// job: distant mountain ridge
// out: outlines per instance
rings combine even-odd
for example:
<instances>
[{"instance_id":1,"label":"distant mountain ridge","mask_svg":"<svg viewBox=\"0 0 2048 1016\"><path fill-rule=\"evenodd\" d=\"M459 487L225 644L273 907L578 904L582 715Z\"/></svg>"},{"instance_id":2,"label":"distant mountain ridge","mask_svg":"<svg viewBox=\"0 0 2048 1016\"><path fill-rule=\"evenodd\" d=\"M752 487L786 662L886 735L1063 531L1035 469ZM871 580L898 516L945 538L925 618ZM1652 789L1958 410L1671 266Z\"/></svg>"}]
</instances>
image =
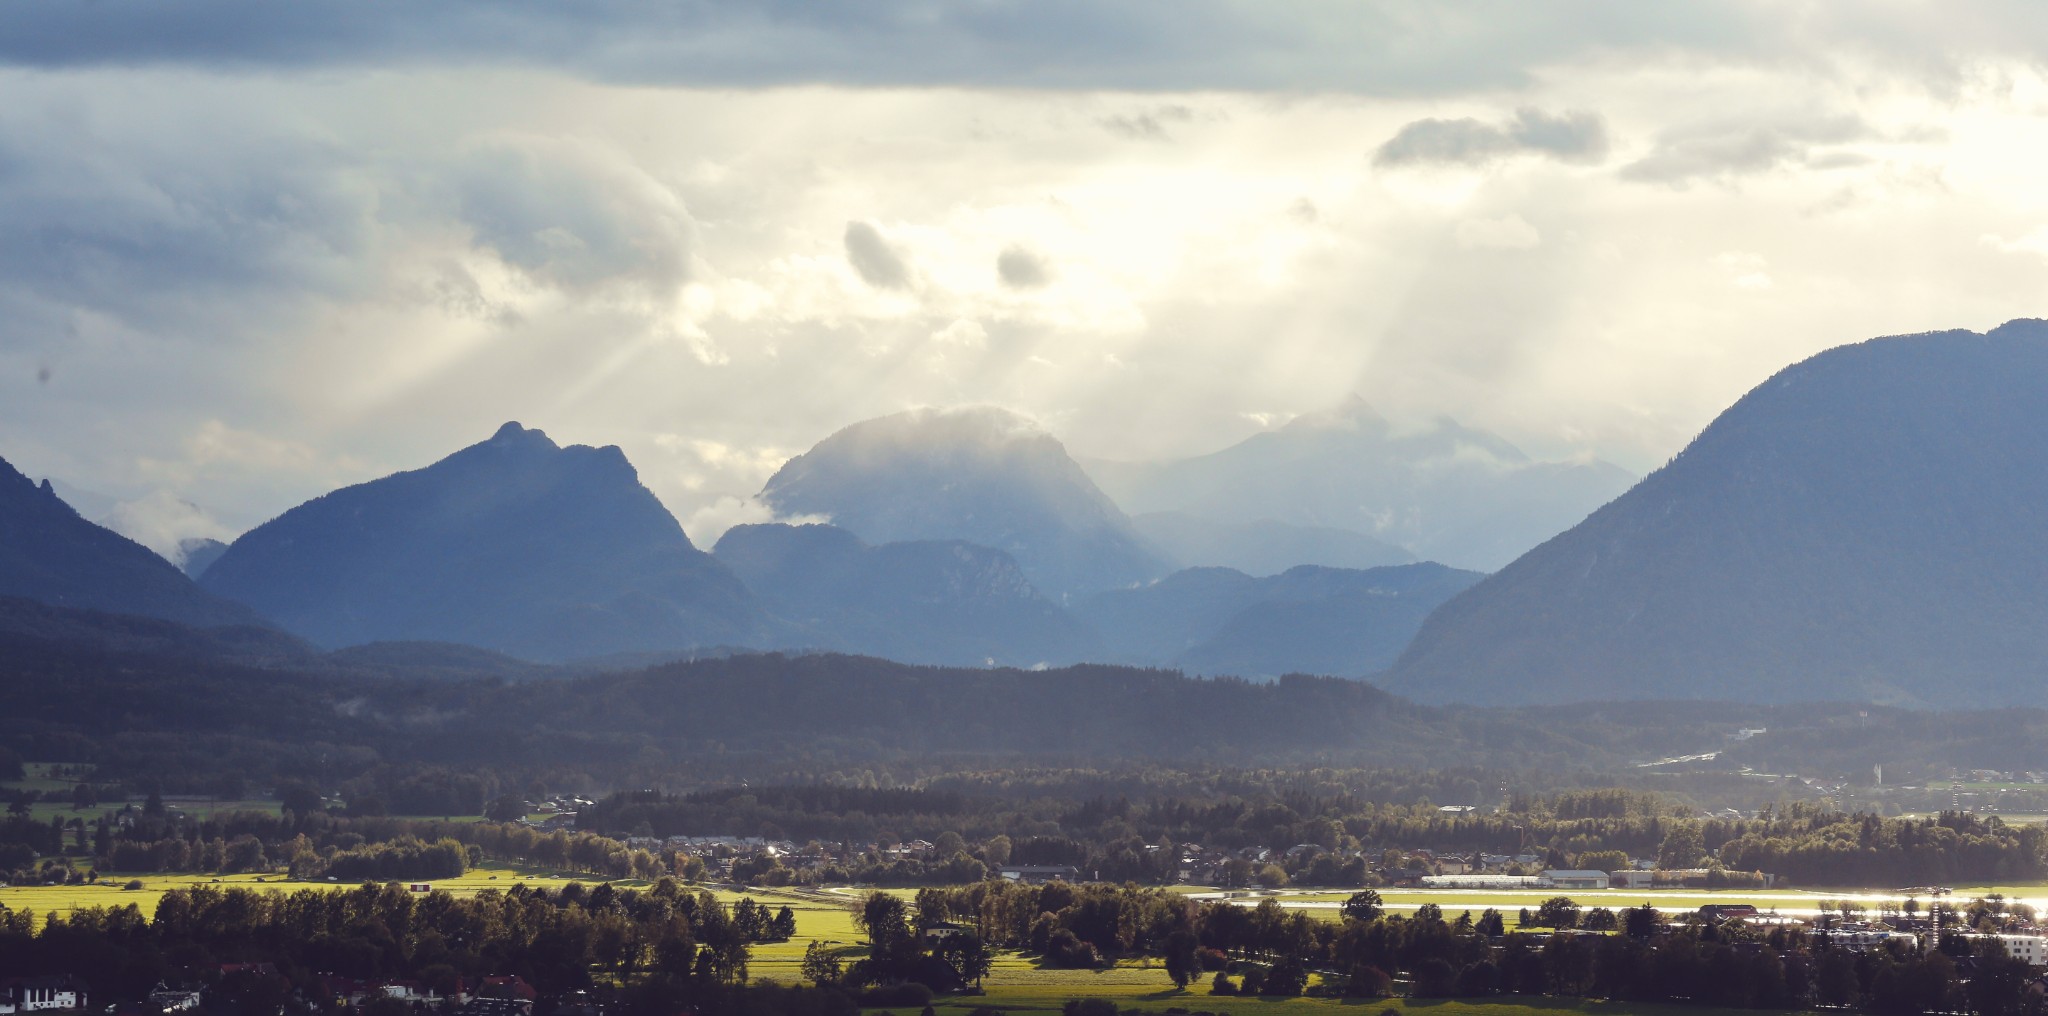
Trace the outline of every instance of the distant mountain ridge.
<instances>
[{"instance_id":1,"label":"distant mountain ridge","mask_svg":"<svg viewBox=\"0 0 2048 1016\"><path fill-rule=\"evenodd\" d=\"M868 546L852 533L829 525L743 525L726 532L712 551L777 613L817 636L817 646L907 662L936 664L989 663L1014 666L1076 662L1091 658L1100 643L1093 631L1034 589L1009 554L961 541L917 541Z\"/></svg>"},{"instance_id":2,"label":"distant mountain ridge","mask_svg":"<svg viewBox=\"0 0 2048 1016\"><path fill-rule=\"evenodd\" d=\"M1244 522L1222 522L1180 511L1140 514L1132 517L1133 526L1147 541L1184 568L1225 567L1256 576L1273 576L1302 565L1363 569L1415 562L1415 556L1399 546L1353 530L1296 524L1267 519Z\"/></svg>"},{"instance_id":3,"label":"distant mountain ridge","mask_svg":"<svg viewBox=\"0 0 2048 1016\"><path fill-rule=\"evenodd\" d=\"M1173 666L1196 674L1270 678L1294 672L1359 678L1383 670L1396 659L1430 611L1484 576L1478 573L1426 563L1359 570L1302 565L1275 576L1255 578L1227 568L1188 569L1144 588L1103 593L1081 604L1076 611L1104 634L1110 662Z\"/></svg>"},{"instance_id":4,"label":"distant mountain ridge","mask_svg":"<svg viewBox=\"0 0 2048 1016\"><path fill-rule=\"evenodd\" d=\"M1628 487L1632 475L1605 461L1539 462L1499 437L1443 417L1422 428L1398 428L1356 397L1335 411L1307 415L1213 453L1169 462L1088 462L1087 471L1124 510L1134 513L1180 512L1221 523L1256 523L1262 520L1360 533L1405 549L1416 558L1485 571L1497 569L1523 552L1572 525Z\"/></svg>"},{"instance_id":5,"label":"distant mountain ridge","mask_svg":"<svg viewBox=\"0 0 2048 1016\"><path fill-rule=\"evenodd\" d=\"M157 618L200 626L261 625L257 612L202 590L176 567L141 545L83 518L57 495L47 479L40 486L0 459L0 596L15 596L50 604Z\"/></svg>"},{"instance_id":6,"label":"distant mountain ridge","mask_svg":"<svg viewBox=\"0 0 2048 1016\"><path fill-rule=\"evenodd\" d=\"M1125 515L1070 457L1059 441L1019 415L988 406L900 413L847 426L785 464L767 483L759 497L782 517L820 516L874 544L927 540L962 540L1011 555L1038 589L1056 601L1136 584L1165 575L1172 566L1140 538Z\"/></svg>"},{"instance_id":7,"label":"distant mountain ridge","mask_svg":"<svg viewBox=\"0 0 2048 1016\"><path fill-rule=\"evenodd\" d=\"M750 592L725 567L692 545L675 519L643 485L618 447L558 446L539 431L508 423L490 438L429 466L327 493L239 537L201 576L205 588L248 604L313 642L330 647L382 641L454 641L545 662L637 650L665 650L724 644L774 645L776 628Z\"/></svg>"},{"instance_id":8,"label":"distant mountain ridge","mask_svg":"<svg viewBox=\"0 0 2048 1016\"><path fill-rule=\"evenodd\" d=\"M1510 702L1689 697L1756 701L1849 700L1960 706L2048 703L2048 390L2048 323L2022 319L1983 334L1960 331L1882 338L1829 350L1777 373L1724 412L1669 464L1577 526L1539 547L1438 609L1388 676L1389 688L1427 701Z\"/></svg>"}]
</instances>

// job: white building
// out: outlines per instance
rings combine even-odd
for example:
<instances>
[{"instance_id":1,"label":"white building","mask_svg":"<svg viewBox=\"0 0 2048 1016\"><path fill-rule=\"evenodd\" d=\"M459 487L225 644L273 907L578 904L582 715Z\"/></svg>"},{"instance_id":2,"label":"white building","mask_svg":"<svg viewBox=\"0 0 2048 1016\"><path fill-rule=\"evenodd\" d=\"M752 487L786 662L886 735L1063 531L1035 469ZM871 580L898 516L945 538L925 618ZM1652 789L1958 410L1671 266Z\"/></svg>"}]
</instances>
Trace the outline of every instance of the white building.
<instances>
[{"instance_id":1,"label":"white building","mask_svg":"<svg viewBox=\"0 0 2048 1016\"><path fill-rule=\"evenodd\" d=\"M2035 967L2048 966L2048 937L2029 935L1996 934L1971 937L1995 939L2002 945L2009 956L2022 960Z\"/></svg>"},{"instance_id":2,"label":"white building","mask_svg":"<svg viewBox=\"0 0 2048 1016\"><path fill-rule=\"evenodd\" d=\"M1468 874L1464 875L1442 875L1424 876L1419 880L1422 887L1436 889L1539 889L1551 887L1548 879L1536 876L1514 876L1494 874Z\"/></svg>"},{"instance_id":3,"label":"white building","mask_svg":"<svg viewBox=\"0 0 2048 1016\"><path fill-rule=\"evenodd\" d=\"M0 1014L79 1009L84 1005L84 990L67 977L37 977L33 978L18 978L0 983Z\"/></svg>"},{"instance_id":4,"label":"white building","mask_svg":"<svg viewBox=\"0 0 2048 1016\"><path fill-rule=\"evenodd\" d=\"M1560 889L1580 889L1584 890L1605 889L1611 886L1611 878L1607 872L1595 870L1547 870L1543 876L1552 887Z\"/></svg>"}]
</instances>

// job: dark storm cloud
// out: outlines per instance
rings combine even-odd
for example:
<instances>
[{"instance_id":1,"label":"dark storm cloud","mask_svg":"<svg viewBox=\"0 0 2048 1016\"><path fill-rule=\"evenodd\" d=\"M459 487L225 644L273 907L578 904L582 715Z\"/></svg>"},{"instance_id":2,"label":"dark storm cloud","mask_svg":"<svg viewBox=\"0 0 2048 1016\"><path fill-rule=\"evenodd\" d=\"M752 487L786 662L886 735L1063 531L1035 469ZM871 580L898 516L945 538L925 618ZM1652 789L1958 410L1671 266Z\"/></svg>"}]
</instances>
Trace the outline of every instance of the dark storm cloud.
<instances>
[{"instance_id":1,"label":"dark storm cloud","mask_svg":"<svg viewBox=\"0 0 2048 1016\"><path fill-rule=\"evenodd\" d=\"M907 289L910 282L909 269L902 257L888 242L873 224L862 221L852 221L847 224L844 236L844 243L848 261L864 281L879 289Z\"/></svg>"},{"instance_id":2,"label":"dark storm cloud","mask_svg":"<svg viewBox=\"0 0 2048 1016\"><path fill-rule=\"evenodd\" d=\"M85 117L52 115L24 91L20 107L0 111L0 315L0 341L29 349L61 346L81 312L140 330L227 336L237 329L219 327L224 312L249 324L308 300L344 304L386 291L394 261L432 236L459 235L541 286L575 293L624 286L658 295L686 282L694 225L677 197L629 163L598 148L552 139L499 138L427 152L369 152L254 115L221 118L203 101L184 103L106 97L49 108L93 111Z\"/></svg>"},{"instance_id":3,"label":"dark storm cloud","mask_svg":"<svg viewBox=\"0 0 2048 1016\"><path fill-rule=\"evenodd\" d=\"M1405 94L1516 86L1535 68L1614 49L1749 51L1784 33L1784 20L1771 5L1658 6L1627 0L1582 0L1544 5L1496 0L1463 3L1330 0L984 0L970 4L896 0L841 4L794 0L748 3L606 0L565 6L528 0L379 4L348 0L198 0L173 5L152 0L17 0L0 6L0 62L38 66L178 64L230 69L354 65L501 64L548 67L603 80L686 85L842 84L1012 86L1141 90L1280 89Z\"/></svg>"},{"instance_id":4,"label":"dark storm cloud","mask_svg":"<svg viewBox=\"0 0 2048 1016\"><path fill-rule=\"evenodd\" d=\"M1555 115L1533 109L1521 109L1510 119L1497 123L1471 119L1425 119L1408 123L1375 151L1373 160L1376 165L1393 166L1423 164L1481 165L1514 155L1538 155L1569 162L1594 162L1604 157L1609 146L1604 121L1596 114L1577 110Z\"/></svg>"}]
</instances>

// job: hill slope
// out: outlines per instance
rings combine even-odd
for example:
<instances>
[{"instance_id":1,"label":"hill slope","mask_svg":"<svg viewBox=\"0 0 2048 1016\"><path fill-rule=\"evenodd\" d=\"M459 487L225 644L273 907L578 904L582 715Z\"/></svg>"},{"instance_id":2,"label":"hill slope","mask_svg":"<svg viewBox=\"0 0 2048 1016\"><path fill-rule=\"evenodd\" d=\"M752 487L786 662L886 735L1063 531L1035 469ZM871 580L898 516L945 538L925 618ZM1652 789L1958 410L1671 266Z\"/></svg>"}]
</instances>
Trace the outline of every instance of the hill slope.
<instances>
[{"instance_id":1,"label":"hill slope","mask_svg":"<svg viewBox=\"0 0 2048 1016\"><path fill-rule=\"evenodd\" d=\"M557 446L541 432L507 423L496 435L428 467L345 488L308 502L240 537L201 577L206 588L260 608L292 631L327 647L381 641L462 643L541 660L719 644L773 644L770 623L752 596L725 567L695 548L616 447Z\"/></svg>"},{"instance_id":2,"label":"hill slope","mask_svg":"<svg viewBox=\"0 0 2048 1016\"><path fill-rule=\"evenodd\" d=\"M1839 699L1962 705L2048 703L2048 413L2048 322L2016 321L1983 335L1962 331L1878 339L1830 350L1778 373L1723 413L1672 462L1587 519L1446 604L1427 623L1387 679L1390 688L1424 699L1509 702L1688 697L1761 701Z\"/></svg>"},{"instance_id":3,"label":"hill slope","mask_svg":"<svg viewBox=\"0 0 2048 1016\"><path fill-rule=\"evenodd\" d=\"M1128 520L1067 454L1061 443L1023 418L996 408L909 411L848 426L784 465L766 484L760 497L782 515L819 515L875 544L925 540L961 540L1000 550L1014 558L1037 588L1056 600L1150 580L1171 570L1136 533Z\"/></svg>"},{"instance_id":4,"label":"hill slope","mask_svg":"<svg viewBox=\"0 0 2048 1016\"><path fill-rule=\"evenodd\" d=\"M39 486L0 459L0 596L15 596L50 604L159 618L199 626L254 625L263 623L255 612L205 592L171 564L139 544L84 519L55 493L47 480Z\"/></svg>"}]
</instances>

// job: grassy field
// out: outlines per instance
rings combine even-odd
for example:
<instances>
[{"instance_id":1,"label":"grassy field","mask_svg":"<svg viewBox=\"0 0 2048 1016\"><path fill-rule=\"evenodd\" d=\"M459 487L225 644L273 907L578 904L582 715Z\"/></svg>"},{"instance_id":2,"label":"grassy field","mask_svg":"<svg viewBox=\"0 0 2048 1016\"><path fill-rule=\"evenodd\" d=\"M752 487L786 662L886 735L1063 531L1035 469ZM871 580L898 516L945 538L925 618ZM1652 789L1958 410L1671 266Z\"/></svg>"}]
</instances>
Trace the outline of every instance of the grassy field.
<instances>
[{"instance_id":1,"label":"grassy field","mask_svg":"<svg viewBox=\"0 0 2048 1016\"><path fill-rule=\"evenodd\" d=\"M1136 1008L1147 1013L1162 1013L1172 1008L1226 1012L1238 1016L1334 1016L1338 1014L1373 1016L1388 1010L1401 1016L1736 1016L1751 1010L1537 998L1483 1003L1454 1000L1420 1000L1398 999L1367 1000L1250 998L1210 996L1205 989L1081 995L1061 988L991 991L987 997L942 1000L934 1003L935 1012L949 1016L964 1016L977 1006L990 1006L1008 1013L1057 1013L1066 1000L1079 997L1110 997L1122 1008Z\"/></svg>"},{"instance_id":2,"label":"grassy field","mask_svg":"<svg viewBox=\"0 0 2048 1016\"><path fill-rule=\"evenodd\" d=\"M1718 1016L1720 1011L1689 1007L1627 1006L1542 999L1480 1004L1451 1001L1268 999L1210 996L1203 981L1187 992L1174 989L1163 968L1153 961L1124 962L1103 971L1040 968L1029 956L1001 954L984 984L986 995L942 1000L934 1005L939 1013L963 1016L979 1005L1016 1013L1053 1013L1071 998L1110 998L1123 1007L1158 1013L1172 1008L1273 1016L1348 1013L1376 1016L1388 1008L1403 1016ZM765 889L715 891L728 906L747 896L772 909L790 905L797 918L797 935L788 942L759 945L752 951L751 974L757 979L799 984L803 956L811 941L825 941L849 963L866 953L853 913L864 889L803 890ZM149 914L167 890L196 883L283 891L350 888L351 884L293 881L278 876L145 875L112 875L95 886L0 887L0 904L43 914L85 907L136 904ZM1746 902L1792 914L1813 908L1819 900L1851 896L1874 899L1876 894L1734 891L1568 892L1581 905L1632 906L1647 899L1667 913L1683 913L1707 902ZM1556 892L1381 890L1386 905L1397 914L1433 901L1451 918L1468 909L1475 915L1490 905L1501 910L1512 924L1519 908L1533 907ZM478 868L458 878L431 881L438 888L462 895L524 883L539 886L601 881L595 875L501 866ZM1267 897L1333 920L1349 891L1276 893L1248 897L1252 903ZM1998 891L2015 898L2048 898L2048 885L1958 887L1958 898ZM144 884L140 891L120 888L132 876ZM627 880L613 883L634 888L645 883ZM914 890L890 890L894 895L911 896Z\"/></svg>"},{"instance_id":3,"label":"grassy field","mask_svg":"<svg viewBox=\"0 0 2048 1016\"><path fill-rule=\"evenodd\" d=\"M138 905L146 915L152 915L163 895L172 889L201 884L290 892L306 889L350 889L359 883L293 880L282 876L245 874L227 875L149 873L145 874L107 874L95 885L0 887L0 904L14 910L31 909L39 914L66 913L84 907ZM457 878L428 880L431 885L458 895L472 895L488 887L503 890L521 882L539 886L559 886L570 881L597 882L605 880L590 874L501 866L476 868ZM619 887L642 887L647 883L637 880L611 880ZM123 888L129 880L139 880L144 887L136 891Z\"/></svg>"}]
</instances>

